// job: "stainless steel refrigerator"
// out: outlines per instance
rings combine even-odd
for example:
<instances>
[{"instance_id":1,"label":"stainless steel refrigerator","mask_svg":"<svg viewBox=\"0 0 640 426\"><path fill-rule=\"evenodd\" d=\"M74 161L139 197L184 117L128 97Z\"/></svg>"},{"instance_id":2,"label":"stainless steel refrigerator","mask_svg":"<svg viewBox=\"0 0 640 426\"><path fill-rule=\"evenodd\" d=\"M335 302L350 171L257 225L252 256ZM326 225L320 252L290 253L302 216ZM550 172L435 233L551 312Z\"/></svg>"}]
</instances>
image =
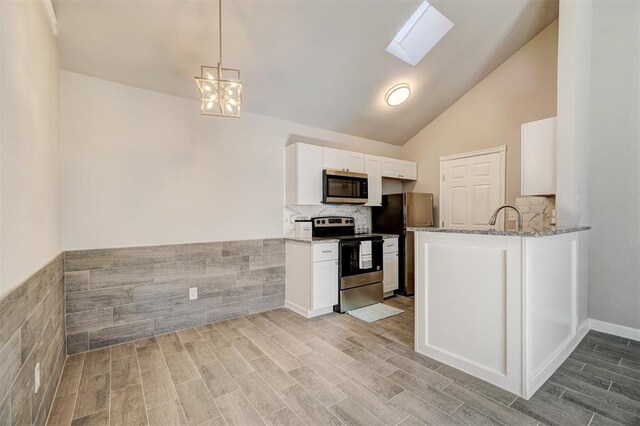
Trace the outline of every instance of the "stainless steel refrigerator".
<instances>
[{"instance_id":1,"label":"stainless steel refrigerator","mask_svg":"<svg viewBox=\"0 0 640 426\"><path fill-rule=\"evenodd\" d=\"M399 287L396 293L406 295L413 295L414 291L414 232L407 231L407 227L420 227L433 226L433 194L427 193L408 193L383 195L381 207L372 207L372 231L379 233L399 234L399 263L398 267L399 273Z\"/></svg>"}]
</instances>

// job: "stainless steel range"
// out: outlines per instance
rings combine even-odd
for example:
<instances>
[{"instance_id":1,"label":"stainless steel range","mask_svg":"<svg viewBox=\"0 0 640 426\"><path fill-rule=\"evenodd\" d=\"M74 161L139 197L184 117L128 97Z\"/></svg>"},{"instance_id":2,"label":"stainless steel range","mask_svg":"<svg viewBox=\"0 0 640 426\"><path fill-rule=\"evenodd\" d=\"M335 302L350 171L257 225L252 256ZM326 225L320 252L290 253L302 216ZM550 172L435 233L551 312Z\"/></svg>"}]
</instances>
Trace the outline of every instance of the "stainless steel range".
<instances>
[{"instance_id":1,"label":"stainless steel range","mask_svg":"<svg viewBox=\"0 0 640 426\"><path fill-rule=\"evenodd\" d=\"M334 307L334 311L343 313L355 309L383 301L383 239L381 235L367 234L355 234L355 220L351 217L332 216L328 217L312 217L312 233L314 237L334 238L339 240L339 304Z\"/></svg>"}]
</instances>

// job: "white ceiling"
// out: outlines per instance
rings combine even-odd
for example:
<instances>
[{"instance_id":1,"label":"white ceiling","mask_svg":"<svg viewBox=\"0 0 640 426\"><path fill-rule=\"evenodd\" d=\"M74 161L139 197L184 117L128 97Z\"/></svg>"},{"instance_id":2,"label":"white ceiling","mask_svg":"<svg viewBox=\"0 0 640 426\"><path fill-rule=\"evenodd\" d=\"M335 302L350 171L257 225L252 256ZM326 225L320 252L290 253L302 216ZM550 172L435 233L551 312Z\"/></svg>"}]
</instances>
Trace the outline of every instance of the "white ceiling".
<instances>
[{"instance_id":1,"label":"white ceiling","mask_svg":"<svg viewBox=\"0 0 640 426\"><path fill-rule=\"evenodd\" d=\"M224 0L223 5L223 65L241 69L244 92L244 110L349 134L402 145L558 16L557 0L435 0L429 2L456 24L415 68L384 52L385 48L422 0ZM119 0L53 0L58 20L59 47L63 69L177 96L198 99L198 92L193 79L202 64L217 65L217 2L213 0ZM400 81L411 84L412 96L399 107L387 107L383 98L386 90Z\"/></svg>"}]
</instances>

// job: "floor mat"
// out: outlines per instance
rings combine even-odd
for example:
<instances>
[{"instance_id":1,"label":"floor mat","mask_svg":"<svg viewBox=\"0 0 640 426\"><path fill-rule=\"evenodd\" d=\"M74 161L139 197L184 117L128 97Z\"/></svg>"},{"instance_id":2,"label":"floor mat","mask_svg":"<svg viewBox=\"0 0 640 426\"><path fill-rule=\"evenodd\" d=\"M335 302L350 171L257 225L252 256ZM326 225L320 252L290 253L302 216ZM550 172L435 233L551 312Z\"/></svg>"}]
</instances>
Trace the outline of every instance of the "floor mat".
<instances>
[{"instance_id":1,"label":"floor mat","mask_svg":"<svg viewBox=\"0 0 640 426\"><path fill-rule=\"evenodd\" d=\"M396 315L404 312L403 310L381 303L370 305L365 307L349 311L347 313L359 319L369 323L373 322Z\"/></svg>"}]
</instances>

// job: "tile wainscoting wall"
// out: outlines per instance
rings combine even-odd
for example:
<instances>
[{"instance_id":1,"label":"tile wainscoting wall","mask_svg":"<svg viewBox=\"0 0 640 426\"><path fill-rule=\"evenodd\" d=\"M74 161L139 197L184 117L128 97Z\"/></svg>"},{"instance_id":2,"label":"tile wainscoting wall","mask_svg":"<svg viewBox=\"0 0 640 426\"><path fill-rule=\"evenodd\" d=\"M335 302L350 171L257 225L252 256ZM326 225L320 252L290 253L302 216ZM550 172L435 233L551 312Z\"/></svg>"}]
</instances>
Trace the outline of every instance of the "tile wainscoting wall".
<instances>
[{"instance_id":1,"label":"tile wainscoting wall","mask_svg":"<svg viewBox=\"0 0 640 426\"><path fill-rule=\"evenodd\" d=\"M176 245L71 251L65 252L64 273L65 279L67 350L69 354L76 353L219 321L224 319L277 308L284 306L284 243L282 239L267 239ZM191 287L198 287L198 300L189 300L188 292Z\"/></svg>"},{"instance_id":2,"label":"tile wainscoting wall","mask_svg":"<svg viewBox=\"0 0 640 426\"><path fill-rule=\"evenodd\" d=\"M63 255L60 254L10 293L0 300L0 425L45 425L62 371L66 355L65 345L64 308ZM40 362L41 380L39 391L34 394L35 368Z\"/></svg>"}]
</instances>

